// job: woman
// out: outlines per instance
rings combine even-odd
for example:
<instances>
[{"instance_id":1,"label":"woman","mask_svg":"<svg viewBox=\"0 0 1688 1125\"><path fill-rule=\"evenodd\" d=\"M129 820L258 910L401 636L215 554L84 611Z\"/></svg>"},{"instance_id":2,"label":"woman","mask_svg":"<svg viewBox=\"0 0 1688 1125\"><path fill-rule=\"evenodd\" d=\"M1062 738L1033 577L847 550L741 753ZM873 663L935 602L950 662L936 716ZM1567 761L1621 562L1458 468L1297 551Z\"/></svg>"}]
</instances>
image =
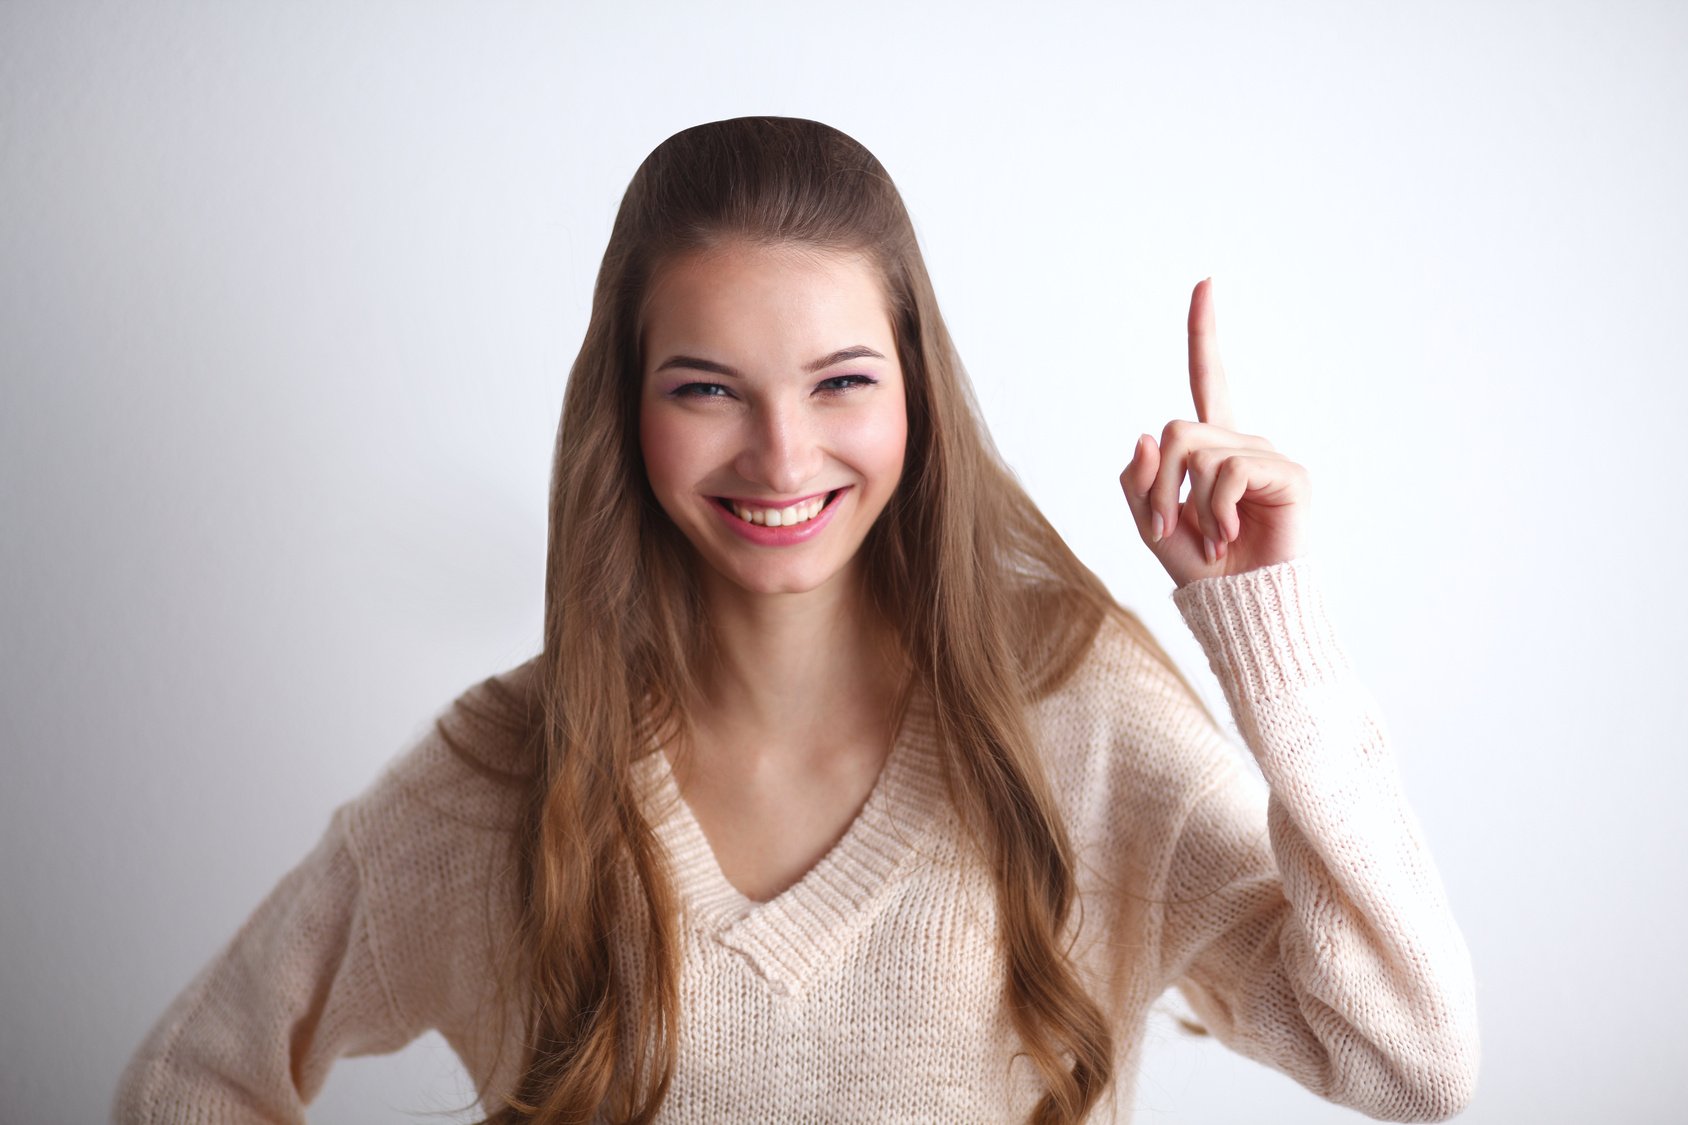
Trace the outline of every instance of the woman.
<instances>
[{"instance_id":1,"label":"woman","mask_svg":"<svg viewBox=\"0 0 1688 1125\"><path fill-rule=\"evenodd\" d=\"M798 119L745 118L686 129L647 157L624 197L599 274L588 333L567 385L554 469L543 653L469 691L371 791L338 811L324 840L162 1018L126 1074L118 1105L123 1120L296 1120L338 1055L394 1050L429 1028L441 1029L475 1075L489 1121L1034 1120L1124 1119L1148 1006L1174 985L1219 1038L1331 1099L1391 1120L1441 1120L1463 1107L1474 1085L1477 1047L1470 962L1404 798L1372 703L1331 636L1304 543L1306 472L1230 422L1206 282L1191 297L1190 377L1198 418L1141 438L1120 480L1141 537L1165 567L1271 790L1268 802L1166 654L1065 546L996 457L977 417L899 196L879 162L839 131Z\"/></svg>"}]
</instances>

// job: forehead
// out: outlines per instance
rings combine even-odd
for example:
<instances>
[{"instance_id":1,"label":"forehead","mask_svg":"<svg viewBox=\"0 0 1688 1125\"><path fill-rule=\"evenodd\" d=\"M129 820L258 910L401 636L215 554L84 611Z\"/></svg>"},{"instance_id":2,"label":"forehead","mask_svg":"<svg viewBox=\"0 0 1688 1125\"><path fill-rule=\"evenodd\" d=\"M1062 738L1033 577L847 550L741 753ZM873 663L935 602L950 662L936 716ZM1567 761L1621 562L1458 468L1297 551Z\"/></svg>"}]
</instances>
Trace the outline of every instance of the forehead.
<instances>
[{"instance_id":1,"label":"forehead","mask_svg":"<svg viewBox=\"0 0 1688 1125\"><path fill-rule=\"evenodd\" d=\"M706 357L728 362L804 363L843 346L867 344L891 356L892 328L883 281L876 266L864 255L783 244L770 246L730 243L683 256L664 265L654 276L645 304L642 333L646 363L661 362L655 353L709 351L734 353Z\"/></svg>"}]
</instances>

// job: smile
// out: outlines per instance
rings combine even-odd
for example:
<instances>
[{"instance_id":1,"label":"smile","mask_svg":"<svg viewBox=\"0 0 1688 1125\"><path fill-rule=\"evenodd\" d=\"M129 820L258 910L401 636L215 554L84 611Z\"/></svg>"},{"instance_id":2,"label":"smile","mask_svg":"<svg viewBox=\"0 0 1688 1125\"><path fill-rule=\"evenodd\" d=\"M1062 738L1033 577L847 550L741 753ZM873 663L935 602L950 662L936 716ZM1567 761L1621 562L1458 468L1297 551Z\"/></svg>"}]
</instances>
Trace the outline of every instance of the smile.
<instances>
[{"instance_id":1,"label":"smile","mask_svg":"<svg viewBox=\"0 0 1688 1125\"><path fill-rule=\"evenodd\" d=\"M718 503L746 523L760 526L775 527L790 527L805 523L815 518L836 496L840 490L834 490L823 495L815 496L782 508L754 507L733 499L722 497L716 498Z\"/></svg>"},{"instance_id":2,"label":"smile","mask_svg":"<svg viewBox=\"0 0 1688 1125\"><path fill-rule=\"evenodd\" d=\"M786 547L805 542L819 534L840 507L844 496L850 492L852 485L808 497L780 507L755 506L737 498L713 497L714 506L721 514L728 528L742 538L763 547Z\"/></svg>"}]
</instances>

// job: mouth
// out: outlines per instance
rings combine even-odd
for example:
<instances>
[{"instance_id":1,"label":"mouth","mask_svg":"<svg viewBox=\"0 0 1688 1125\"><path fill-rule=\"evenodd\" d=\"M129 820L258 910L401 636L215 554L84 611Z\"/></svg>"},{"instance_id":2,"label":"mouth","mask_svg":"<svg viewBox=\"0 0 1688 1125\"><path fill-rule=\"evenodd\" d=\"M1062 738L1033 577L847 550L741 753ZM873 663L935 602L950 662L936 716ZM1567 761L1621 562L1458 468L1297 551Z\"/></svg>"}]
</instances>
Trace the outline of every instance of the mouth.
<instances>
[{"instance_id":1,"label":"mouth","mask_svg":"<svg viewBox=\"0 0 1688 1125\"><path fill-rule=\"evenodd\" d=\"M848 488L840 488L782 507L769 507L749 505L739 500L723 497L712 497L715 503L733 517L746 524L769 527L794 527L806 524L818 518L834 505Z\"/></svg>"}]
</instances>

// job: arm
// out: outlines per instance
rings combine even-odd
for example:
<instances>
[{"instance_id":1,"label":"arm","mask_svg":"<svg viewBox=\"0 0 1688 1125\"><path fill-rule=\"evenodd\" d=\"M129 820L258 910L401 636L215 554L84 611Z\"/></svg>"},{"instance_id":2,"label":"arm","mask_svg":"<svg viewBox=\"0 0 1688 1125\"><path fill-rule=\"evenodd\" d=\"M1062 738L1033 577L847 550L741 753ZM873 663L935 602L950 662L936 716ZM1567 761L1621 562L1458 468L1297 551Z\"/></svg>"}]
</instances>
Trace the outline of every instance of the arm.
<instances>
[{"instance_id":1,"label":"arm","mask_svg":"<svg viewBox=\"0 0 1688 1125\"><path fill-rule=\"evenodd\" d=\"M526 771L536 658L465 691L365 792L336 810L326 832L311 853L279 883L225 948L179 995L148 1035L120 1081L113 1114L119 1123L300 1122L338 1057L395 1052L428 1029L440 1029L484 1089L499 1045L521 1031L484 1003L517 922L506 849L519 822L520 776Z\"/></svg>"},{"instance_id":2,"label":"arm","mask_svg":"<svg viewBox=\"0 0 1688 1125\"><path fill-rule=\"evenodd\" d=\"M222 951L173 1002L148 1035L120 1079L113 1118L122 1125L175 1122L304 1122L304 1106L318 1094L336 1057L397 1051L423 1030L402 1024L382 974L371 931L371 909L345 807L335 812L328 829L312 852L282 879Z\"/></svg>"},{"instance_id":3,"label":"arm","mask_svg":"<svg viewBox=\"0 0 1688 1125\"><path fill-rule=\"evenodd\" d=\"M1178 836L1167 881L1162 980L1175 983L1221 1042L1285 1072L1322 1097L1386 1120L1445 1120L1467 1105L1474 1088L1479 1054L1474 989L1469 955L1409 806L1373 700L1357 680L1331 632L1313 568L1305 558L1239 574L1192 582L1173 598L1200 641L1270 790L1264 801L1216 730L1210 747L1191 748L1208 771Z\"/></svg>"}]
</instances>

